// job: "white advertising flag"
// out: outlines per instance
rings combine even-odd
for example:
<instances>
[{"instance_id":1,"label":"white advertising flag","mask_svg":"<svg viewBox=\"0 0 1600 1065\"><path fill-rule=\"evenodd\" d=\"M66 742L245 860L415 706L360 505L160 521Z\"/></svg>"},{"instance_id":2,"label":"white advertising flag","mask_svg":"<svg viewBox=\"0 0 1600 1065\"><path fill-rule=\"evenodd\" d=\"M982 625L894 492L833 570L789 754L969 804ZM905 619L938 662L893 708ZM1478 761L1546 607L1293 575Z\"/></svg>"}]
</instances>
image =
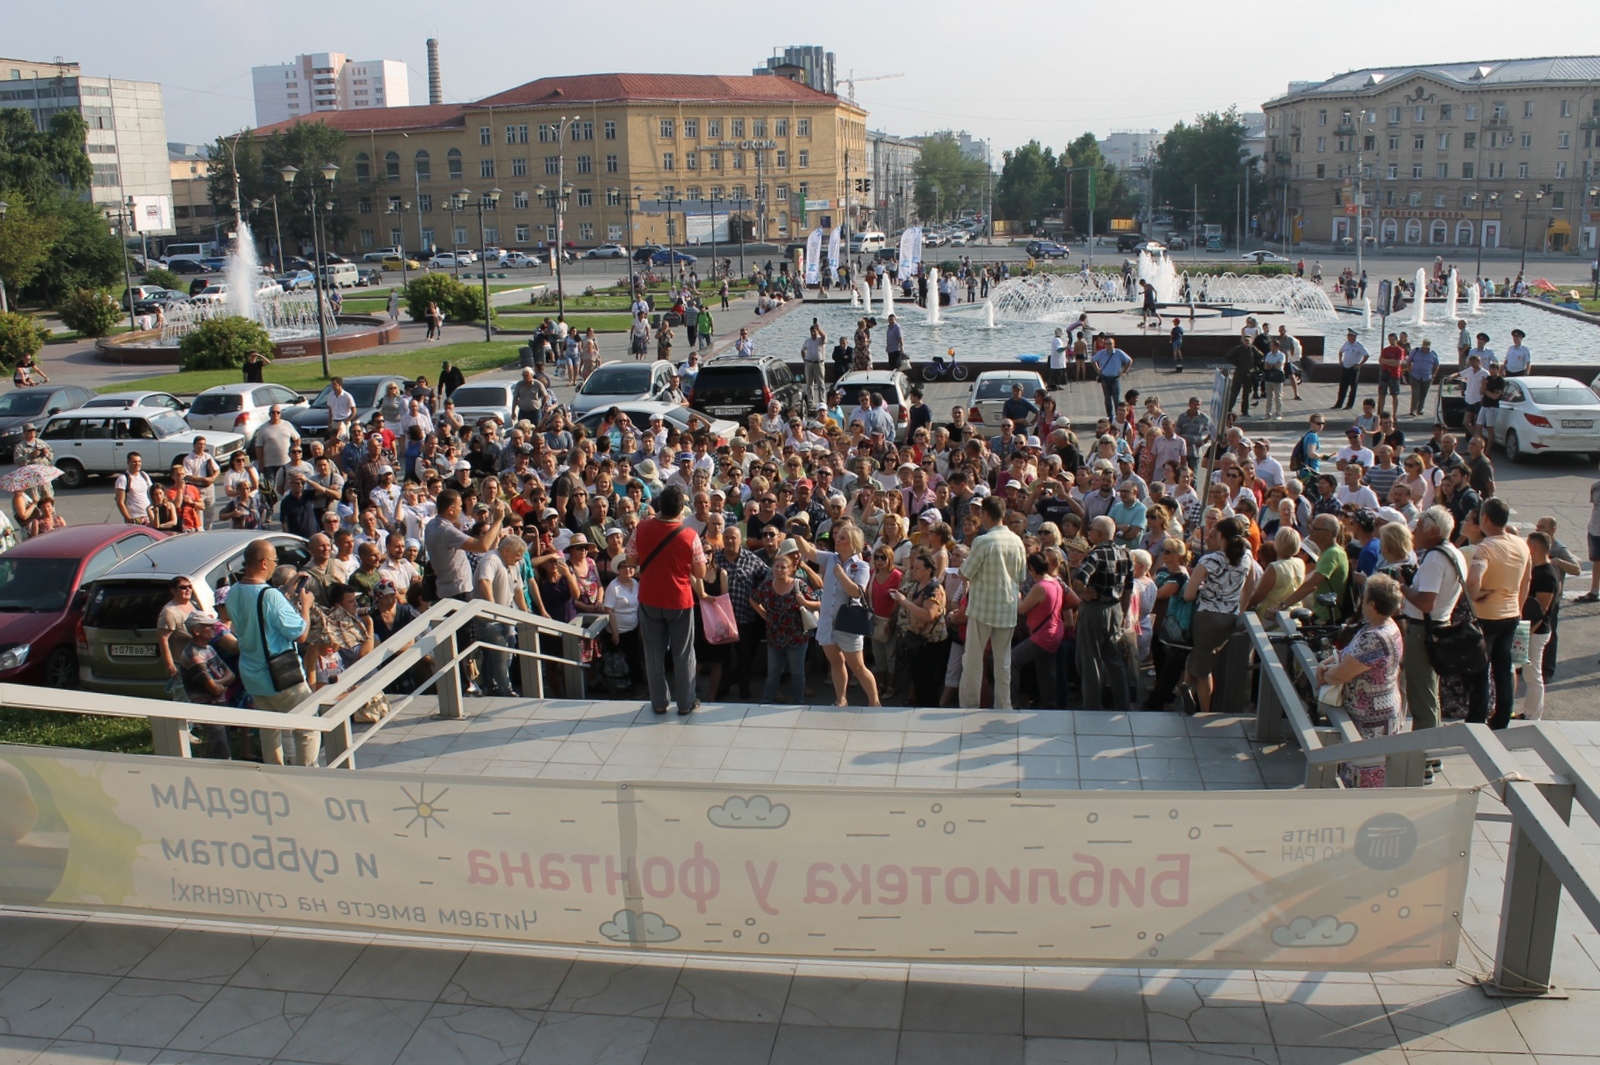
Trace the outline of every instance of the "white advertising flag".
<instances>
[{"instance_id":1,"label":"white advertising flag","mask_svg":"<svg viewBox=\"0 0 1600 1065\"><path fill-rule=\"evenodd\" d=\"M829 239L827 255L829 268L833 271L838 271L841 250L842 226L835 226L832 230Z\"/></svg>"},{"instance_id":2,"label":"white advertising flag","mask_svg":"<svg viewBox=\"0 0 1600 1065\"><path fill-rule=\"evenodd\" d=\"M822 231L820 227L813 230L808 238L805 253L805 264L804 285L813 286L820 284L820 270L822 246Z\"/></svg>"},{"instance_id":3,"label":"white advertising flag","mask_svg":"<svg viewBox=\"0 0 1600 1065\"><path fill-rule=\"evenodd\" d=\"M909 276L914 273L917 265L921 262L922 242L922 227L909 227L903 232L900 245L898 270L899 276Z\"/></svg>"}]
</instances>

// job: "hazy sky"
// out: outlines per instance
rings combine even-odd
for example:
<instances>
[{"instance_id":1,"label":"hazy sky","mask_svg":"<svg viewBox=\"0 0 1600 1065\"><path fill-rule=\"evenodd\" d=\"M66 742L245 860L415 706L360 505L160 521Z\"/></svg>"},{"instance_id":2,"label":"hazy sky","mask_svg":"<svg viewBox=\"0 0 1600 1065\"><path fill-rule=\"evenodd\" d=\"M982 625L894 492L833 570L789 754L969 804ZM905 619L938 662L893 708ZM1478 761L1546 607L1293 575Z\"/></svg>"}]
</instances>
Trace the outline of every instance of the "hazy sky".
<instances>
[{"instance_id":1,"label":"hazy sky","mask_svg":"<svg viewBox=\"0 0 1600 1065\"><path fill-rule=\"evenodd\" d=\"M1367 6L1230 0L1204 5L1169 0L1082 4L1045 0L842 3L825 0L776 6L713 0L678 6L633 0L537 5L490 0L468 4L391 0L369 5L300 0L223 3L147 11L152 20L129 19L132 8L106 0L11 1L0 52L30 59L79 60L87 73L164 83L169 140L203 142L254 123L250 67L285 62L301 52L340 51L356 60L395 58L410 64L412 103L426 103L425 38L440 38L446 100L469 101L544 75L623 71L745 74L784 44L821 44L837 54L838 77L901 74L901 78L861 83L856 92L872 127L907 135L954 127L993 141L995 155L1034 136L1057 149L1087 129L1168 128L1177 120L1234 104L1253 111L1293 80L1319 80L1355 67L1566 54L1594 41L1575 31L1592 24L1590 6L1564 0L1541 6L1539 19L1507 19L1504 6L1472 0L1447 7L1414 3Z\"/></svg>"}]
</instances>

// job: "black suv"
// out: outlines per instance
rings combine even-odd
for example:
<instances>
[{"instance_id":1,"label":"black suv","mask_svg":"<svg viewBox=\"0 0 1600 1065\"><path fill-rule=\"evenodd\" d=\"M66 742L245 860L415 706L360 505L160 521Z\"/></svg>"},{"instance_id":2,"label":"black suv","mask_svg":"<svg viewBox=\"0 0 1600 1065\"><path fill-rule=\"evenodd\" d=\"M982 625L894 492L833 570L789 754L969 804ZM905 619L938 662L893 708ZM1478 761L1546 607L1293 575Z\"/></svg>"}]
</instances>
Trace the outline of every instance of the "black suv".
<instances>
[{"instance_id":1,"label":"black suv","mask_svg":"<svg viewBox=\"0 0 1600 1065\"><path fill-rule=\"evenodd\" d=\"M1137 249L1148 243L1150 238L1141 233L1125 233L1119 235L1117 239L1117 252L1129 252Z\"/></svg>"},{"instance_id":2,"label":"black suv","mask_svg":"<svg viewBox=\"0 0 1600 1065\"><path fill-rule=\"evenodd\" d=\"M803 401L803 389L786 362L775 356L718 356L702 366L687 397L690 408L716 417L737 420L742 424L751 413L764 414L772 401L777 400L783 409L797 409Z\"/></svg>"}]
</instances>

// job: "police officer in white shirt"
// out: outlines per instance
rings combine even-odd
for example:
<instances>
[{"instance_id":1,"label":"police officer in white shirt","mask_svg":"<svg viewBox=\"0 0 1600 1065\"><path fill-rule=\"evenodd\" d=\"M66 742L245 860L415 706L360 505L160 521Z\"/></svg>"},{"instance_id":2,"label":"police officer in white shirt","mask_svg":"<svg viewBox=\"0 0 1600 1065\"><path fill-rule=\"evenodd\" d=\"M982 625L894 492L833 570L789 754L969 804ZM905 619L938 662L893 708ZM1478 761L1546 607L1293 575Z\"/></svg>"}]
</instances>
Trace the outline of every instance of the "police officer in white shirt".
<instances>
[{"instance_id":1,"label":"police officer in white shirt","mask_svg":"<svg viewBox=\"0 0 1600 1065\"><path fill-rule=\"evenodd\" d=\"M1510 334L1514 343L1505 351L1504 368L1507 377L1527 375L1531 370L1531 352L1524 344L1525 334L1521 329L1513 329Z\"/></svg>"}]
</instances>

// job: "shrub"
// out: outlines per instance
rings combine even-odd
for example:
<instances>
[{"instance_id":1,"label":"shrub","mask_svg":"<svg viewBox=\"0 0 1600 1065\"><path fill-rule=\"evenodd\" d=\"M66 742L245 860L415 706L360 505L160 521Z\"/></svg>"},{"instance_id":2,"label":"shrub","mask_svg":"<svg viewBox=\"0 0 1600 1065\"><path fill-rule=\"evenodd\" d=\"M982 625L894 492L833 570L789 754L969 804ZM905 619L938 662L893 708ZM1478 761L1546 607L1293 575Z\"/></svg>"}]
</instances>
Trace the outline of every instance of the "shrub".
<instances>
[{"instance_id":1,"label":"shrub","mask_svg":"<svg viewBox=\"0 0 1600 1065\"><path fill-rule=\"evenodd\" d=\"M143 276L143 283L148 286L157 286L182 292L187 290L187 286L178 275L164 268L153 268L146 271Z\"/></svg>"},{"instance_id":2,"label":"shrub","mask_svg":"<svg viewBox=\"0 0 1600 1065\"><path fill-rule=\"evenodd\" d=\"M242 367L247 354L252 351L259 351L266 355L272 351L272 343L265 329L255 321L236 316L212 319L204 322L183 338L180 347L182 355L180 367L182 371L225 369Z\"/></svg>"},{"instance_id":3,"label":"shrub","mask_svg":"<svg viewBox=\"0 0 1600 1065\"><path fill-rule=\"evenodd\" d=\"M13 366L25 356L37 354L49 337L49 331L37 325L29 315L14 313L0 313L0 360L7 366Z\"/></svg>"},{"instance_id":4,"label":"shrub","mask_svg":"<svg viewBox=\"0 0 1600 1065\"><path fill-rule=\"evenodd\" d=\"M106 292L81 288L65 299L58 308L59 315L66 326L86 337L97 338L106 336L122 317L122 311L114 299Z\"/></svg>"},{"instance_id":5,"label":"shrub","mask_svg":"<svg viewBox=\"0 0 1600 1065\"><path fill-rule=\"evenodd\" d=\"M408 311L414 321L425 321L429 302L437 303L449 321L482 321L485 313L483 296L480 288L462 283L448 273L428 273L412 279L404 290Z\"/></svg>"}]
</instances>

